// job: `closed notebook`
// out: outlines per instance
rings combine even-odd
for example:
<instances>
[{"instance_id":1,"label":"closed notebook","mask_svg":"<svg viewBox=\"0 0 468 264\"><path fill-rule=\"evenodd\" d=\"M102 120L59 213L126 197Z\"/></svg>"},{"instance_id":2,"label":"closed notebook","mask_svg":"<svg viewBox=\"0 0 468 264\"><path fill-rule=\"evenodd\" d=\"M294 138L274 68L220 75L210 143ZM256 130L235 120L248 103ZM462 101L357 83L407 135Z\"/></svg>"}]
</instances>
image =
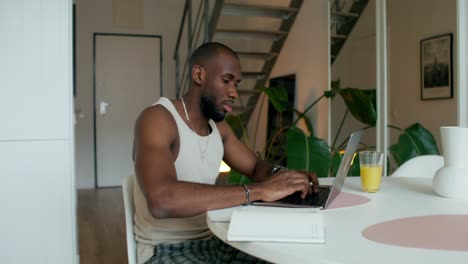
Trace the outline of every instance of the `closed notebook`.
<instances>
[{"instance_id":1,"label":"closed notebook","mask_svg":"<svg viewBox=\"0 0 468 264\"><path fill-rule=\"evenodd\" d=\"M281 242L312 243L325 243L323 219L322 214L306 212L302 213L298 212L283 212L276 210L235 210L232 214L227 236L227 241L258 241Z\"/></svg>"},{"instance_id":2,"label":"closed notebook","mask_svg":"<svg viewBox=\"0 0 468 264\"><path fill-rule=\"evenodd\" d=\"M221 209L208 211L207 216L211 222L227 222L231 221L231 217L233 212L237 210L245 210L268 211L278 213L315 213L321 210L317 208L298 208L280 207L260 206L262 207L251 206L247 207L243 206L237 206L228 208Z\"/></svg>"}]
</instances>

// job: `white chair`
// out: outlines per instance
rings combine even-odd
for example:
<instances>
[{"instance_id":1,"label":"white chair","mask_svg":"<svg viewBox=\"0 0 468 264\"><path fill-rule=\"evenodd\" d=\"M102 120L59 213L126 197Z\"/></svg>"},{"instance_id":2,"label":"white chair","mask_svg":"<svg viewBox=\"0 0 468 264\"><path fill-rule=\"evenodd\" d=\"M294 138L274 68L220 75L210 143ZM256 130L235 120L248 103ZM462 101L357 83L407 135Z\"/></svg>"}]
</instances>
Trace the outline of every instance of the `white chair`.
<instances>
[{"instance_id":1,"label":"white chair","mask_svg":"<svg viewBox=\"0 0 468 264\"><path fill-rule=\"evenodd\" d=\"M433 177L437 170L444 166L444 161L443 156L437 155L425 155L421 156L417 156L407 161L399 167L397 169L391 176L394 177Z\"/></svg>"},{"instance_id":2,"label":"white chair","mask_svg":"<svg viewBox=\"0 0 468 264\"><path fill-rule=\"evenodd\" d=\"M135 177L131 175L126 177L122 181L122 187L124 206L125 219L126 233L127 246L128 262L130 264L137 264L136 251L136 242L133 229L134 225L134 213L135 213L133 192Z\"/></svg>"}]
</instances>

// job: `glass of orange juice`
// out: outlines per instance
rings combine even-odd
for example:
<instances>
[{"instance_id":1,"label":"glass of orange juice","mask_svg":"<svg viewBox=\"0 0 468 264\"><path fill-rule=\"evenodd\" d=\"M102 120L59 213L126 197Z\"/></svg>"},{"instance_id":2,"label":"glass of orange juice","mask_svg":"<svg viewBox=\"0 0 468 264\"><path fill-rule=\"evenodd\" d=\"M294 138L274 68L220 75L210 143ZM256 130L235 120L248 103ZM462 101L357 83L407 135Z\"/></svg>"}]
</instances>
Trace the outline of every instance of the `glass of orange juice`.
<instances>
[{"instance_id":1,"label":"glass of orange juice","mask_svg":"<svg viewBox=\"0 0 468 264\"><path fill-rule=\"evenodd\" d=\"M378 191L380 187L382 175L383 159L383 153L375 151L359 151L360 170L361 186L364 191L373 193Z\"/></svg>"}]
</instances>

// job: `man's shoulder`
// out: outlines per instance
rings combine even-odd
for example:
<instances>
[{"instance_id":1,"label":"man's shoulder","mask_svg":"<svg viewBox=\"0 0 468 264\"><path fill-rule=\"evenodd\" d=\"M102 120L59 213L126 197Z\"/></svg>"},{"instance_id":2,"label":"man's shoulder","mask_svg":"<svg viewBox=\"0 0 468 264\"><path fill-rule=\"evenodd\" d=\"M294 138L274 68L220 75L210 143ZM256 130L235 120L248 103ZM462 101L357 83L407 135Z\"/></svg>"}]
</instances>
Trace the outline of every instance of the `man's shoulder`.
<instances>
[{"instance_id":1,"label":"man's shoulder","mask_svg":"<svg viewBox=\"0 0 468 264\"><path fill-rule=\"evenodd\" d=\"M160 118L167 118L172 116L171 111L172 113L171 109L174 108L174 100L171 100L165 97L160 97L154 104L144 109L141 113L139 117Z\"/></svg>"},{"instance_id":2,"label":"man's shoulder","mask_svg":"<svg viewBox=\"0 0 468 264\"><path fill-rule=\"evenodd\" d=\"M223 139L224 140L226 136L231 135L233 133L232 129L228 123L227 124L226 120L223 120L223 121L215 123L220 134Z\"/></svg>"},{"instance_id":3,"label":"man's shoulder","mask_svg":"<svg viewBox=\"0 0 468 264\"><path fill-rule=\"evenodd\" d=\"M167 129L171 130L176 128L176 124L173 116L167 108L160 104L156 104L146 108L142 111L137 119L136 126L137 129L141 129L145 130L152 129L150 130L162 129L167 130Z\"/></svg>"},{"instance_id":4,"label":"man's shoulder","mask_svg":"<svg viewBox=\"0 0 468 264\"><path fill-rule=\"evenodd\" d=\"M172 115L168 109L162 105L160 104L157 104L150 106L143 110L139 116L139 119L147 120L147 119L151 120L160 119L164 120L165 119L173 119Z\"/></svg>"}]
</instances>

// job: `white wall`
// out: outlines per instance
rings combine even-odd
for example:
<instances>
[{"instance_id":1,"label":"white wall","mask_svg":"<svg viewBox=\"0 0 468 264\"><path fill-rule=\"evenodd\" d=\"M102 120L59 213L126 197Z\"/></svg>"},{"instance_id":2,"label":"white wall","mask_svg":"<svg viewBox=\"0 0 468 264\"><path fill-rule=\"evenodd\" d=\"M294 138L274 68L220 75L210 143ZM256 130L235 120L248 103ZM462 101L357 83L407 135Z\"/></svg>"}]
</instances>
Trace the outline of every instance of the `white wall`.
<instances>
[{"instance_id":1,"label":"white wall","mask_svg":"<svg viewBox=\"0 0 468 264\"><path fill-rule=\"evenodd\" d=\"M329 72L328 59L328 26L328 0L315 0L313 1L304 1L286 41L274 67L271 74L271 78L292 74L296 74L296 108L302 111L327 90L329 86L328 76ZM310 111L307 115L313 123L315 130L315 135L321 138L328 138L328 100L324 99ZM256 150L258 151L262 150L265 143L266 131L266 122L267 105L266 102L261 110L262 116L260 120L260 126L258 134ZM251 135L255 129L260 104L258 104L252 115L248 128ZM305 125L300 127L305 129Z\"/></svg>"},{"instance_id":2,"label":"white wall","mask_svg":"<svg viewBox=\"0 0 468 264\"><path fill-rule=\"evenodd\" d=\"M94 162L93 115L93 32L113 33L162 35L163 59L163 96L171 98L175 96L175 68L173 56L183 9L184 1L165 1L142 0L143 25L136 23L132 26L117 26L113 19L113 0L107 0L95 1L91 0L77 0L76 36L77 80L77 88L75 102L75 111L79 111L83 114L83 118L78 118L76 126L76 154L77 182L78 188L94 188ZM129 3L132 7L138 6L139 1L118 1L116 2Z\"/></svg>"},{"instance_id":3,"label":"white wall","mask_svg":"<svg viewBox=\"0 0 468 264\"><path fill-rule=\"evenodd\" d=\"M44 1L26 0L0 1L0 30L3 34L0 44L0 120L2 120L0 134L0 173L2 180L2 190L0 194L2 216L0 220L0 263L76 263L77 250L76 239L76 203L73 161L74 157L72 113L71 34L71 1L55 0Z\"/></svg>"}]
</instances>

